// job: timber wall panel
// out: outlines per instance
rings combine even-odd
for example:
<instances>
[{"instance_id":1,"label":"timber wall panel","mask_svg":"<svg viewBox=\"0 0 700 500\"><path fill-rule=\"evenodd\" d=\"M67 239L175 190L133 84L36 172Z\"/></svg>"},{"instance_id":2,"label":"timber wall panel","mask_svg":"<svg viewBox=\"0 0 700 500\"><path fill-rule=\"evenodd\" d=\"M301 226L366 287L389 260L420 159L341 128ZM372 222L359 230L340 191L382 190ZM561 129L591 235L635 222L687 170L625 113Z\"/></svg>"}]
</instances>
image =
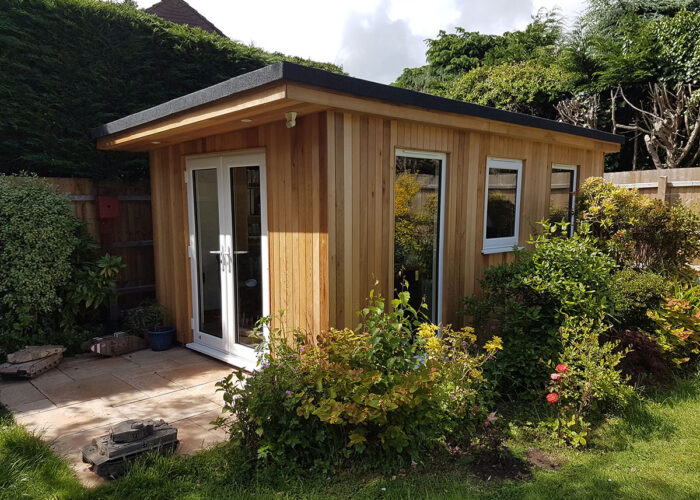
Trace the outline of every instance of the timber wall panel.
<instances>
[{"instance_id":1,"label":"timber wall panel","mask_svg":"<svg viewBox=\"0 0 700 500\"><path fill-rule=\"evenodd\" d=\"M319 142L320 137L326 137L326 114L312 114L298 119L296 128L287 129L283 121L244 130L211 136L151 151L151 170L155 263L158 300L174 315L180 342L192 342L192 333L189 322L192 316L190 266L187 250L189 235L187 208L187 187L184 181L185 159L188 155L264 148L266 153L268 237L270 270L270 306L273 313L284 309L287 324L312 332L319 332L328 328L328 241L326 211L327 200L326 141Z\"/></svg>"},{"instance_id":2,"label":"timber wall panel","mask_svg":"<svg viewBox=\"0 0 700 500\"><path fill-rule=\"evenodd\" d=\"M442 127L331 110L328 114L326 139L328 151L336 152L329 162L329 177L336 181L329 184L329 211L330 321L330 325L354 327L357 322L355 312L361 308L369 292L373 288L387 298L393 295L393 190L396 149L442 152L447 155L443 246L443 322L459 324L462 319L457 315L460 297L478 292L477 280L482 277L486 267L510 261L512 254L483 255L484 207L487 157L519 159L524 161L519 241L524 246L532 232L537 230L537 223L548 215L552 162L579 166L579 184L587 177L603 174L603 152L465 130Z\"/></svg>"}]
</instances>

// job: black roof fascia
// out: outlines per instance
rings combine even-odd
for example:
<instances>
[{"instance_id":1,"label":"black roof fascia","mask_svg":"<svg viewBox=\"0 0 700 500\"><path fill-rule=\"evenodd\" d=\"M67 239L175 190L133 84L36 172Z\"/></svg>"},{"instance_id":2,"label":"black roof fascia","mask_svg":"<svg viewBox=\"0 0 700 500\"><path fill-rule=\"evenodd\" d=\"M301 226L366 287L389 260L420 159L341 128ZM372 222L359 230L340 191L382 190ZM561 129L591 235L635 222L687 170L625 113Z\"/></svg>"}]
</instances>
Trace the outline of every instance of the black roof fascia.
<instances>
[{"instance_id":1,"label":"black roof fascia","mask_svg":"<svg viewBox=\"0 0 700 500\"><path fill-rule=\"evenodd\" d=\"M220 83L102 125L91 130L91 134L94 139L118 133L159 119L231 96L237 93L253 89L278 81L286 80L353 95L400 104L459 114L580 136L612 143L622 144L626 141L623 136L520 113L454 100L329 72L288 62L280 62L230 79Z\"/></svg>"}]
</instances>

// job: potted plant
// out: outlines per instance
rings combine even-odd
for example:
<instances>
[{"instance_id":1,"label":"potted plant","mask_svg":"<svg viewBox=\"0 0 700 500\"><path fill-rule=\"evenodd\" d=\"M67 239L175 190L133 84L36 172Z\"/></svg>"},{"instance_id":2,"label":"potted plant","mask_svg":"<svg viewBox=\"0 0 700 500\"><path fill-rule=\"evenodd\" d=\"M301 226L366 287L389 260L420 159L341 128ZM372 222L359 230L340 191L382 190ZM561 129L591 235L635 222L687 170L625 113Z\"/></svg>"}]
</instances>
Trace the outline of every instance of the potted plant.
<instances>
[{"instance_id":1,"label":"potted plant","mask_svg":"<svg viewBox=\"0 0 700 500\"><path fill-rule=\"evenodd\" d=\"M168 312L164 307L157 303L153 303L130 309L125 312L125 322L130 331L137 332L141 334L147 333L152 351L163 351L171 348L176 330L174 326L167 326L171 317Z\"/></svg>"}]
</instances>

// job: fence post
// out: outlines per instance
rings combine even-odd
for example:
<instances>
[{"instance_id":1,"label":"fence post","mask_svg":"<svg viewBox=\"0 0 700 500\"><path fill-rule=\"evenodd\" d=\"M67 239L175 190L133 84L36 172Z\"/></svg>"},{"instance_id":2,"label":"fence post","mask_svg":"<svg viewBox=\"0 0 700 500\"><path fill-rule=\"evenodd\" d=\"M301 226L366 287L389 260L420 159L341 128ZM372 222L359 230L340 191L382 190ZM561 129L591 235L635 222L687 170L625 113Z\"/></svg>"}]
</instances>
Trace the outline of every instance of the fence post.
<instances>
[{"instance_id":1,"label":"fence post","mask_svg":"<svg viewBox=\"0 0 700 500\"><path fill-rule=\"evenodd\" d=\"M667 189L668 175L660 175L658 179L657 198L662 201L666 201Z\"/></svg>"}]
</instances>

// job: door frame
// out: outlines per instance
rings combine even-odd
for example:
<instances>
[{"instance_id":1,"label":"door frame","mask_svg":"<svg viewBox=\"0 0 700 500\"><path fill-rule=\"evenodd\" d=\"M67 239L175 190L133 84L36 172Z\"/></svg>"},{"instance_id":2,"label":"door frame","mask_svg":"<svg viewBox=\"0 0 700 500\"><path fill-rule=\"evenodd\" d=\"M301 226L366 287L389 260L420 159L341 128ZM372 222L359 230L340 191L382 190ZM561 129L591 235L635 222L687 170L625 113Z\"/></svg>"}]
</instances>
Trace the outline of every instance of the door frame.
<instances>
[{"instance_id":1,"label":"door frame","mask_svg":"<svg viewBox=\"0 0 700 500\"><path fill-rule=\"evenodd\" d=\"M219 203L220 249L232 248L233 218L230 179L230 169L253 166L260 167L261 240L262 280L262 316L270 315L269 246L268 239L266 163L265 149L252 149L246 150L208 154L190 155L185 157L185 177L188 207L188 254L190 270L192 317L190 324L193 335L193 341L185 346L238 367L253 371L258 365L258 352L253 348L235 343L235 332L236 310L235 289L232 272L226 272L226 281L222 280L222 338L219 345L207 338L212 336L198 331L199 319L199 297L197 267L196 224L194 211L193 170L216 168L217 172ZM214 160L210 163L197 165L200 160ZM263 330L263 336L267 341L268 332ZM227 256L230 266L232 262L232 256ZM207 335L202 339L197 336L202 334Z\"/></svg>"},{"instance_id":2,"label":"door frame","mask_svg":"<svg viewBox=\"0 0 700 500\"><path fill-rule=\"evenodd\" d=\"M437 159L441 161L441 165L439 195L440 201L438 211L439 222L438 229L437 271L435 279L436 306L435 317L435 323L440 324L442 320L443 305L444 265L443 259L444 255L445 238L444 227L445 223L446 195L447 154L442 152L417 150L405 148L396 148L394 152L394 157L392 177L396 177L396 157L404 157L424 159ZM394 266L394 249L392 246L392 275ZM392 205L392 217L394 217L393 210ZM394 234L392 234L392 242L394 238ZM391 187L395 190L395 185Z\"/></svg>"}]
</instances>

